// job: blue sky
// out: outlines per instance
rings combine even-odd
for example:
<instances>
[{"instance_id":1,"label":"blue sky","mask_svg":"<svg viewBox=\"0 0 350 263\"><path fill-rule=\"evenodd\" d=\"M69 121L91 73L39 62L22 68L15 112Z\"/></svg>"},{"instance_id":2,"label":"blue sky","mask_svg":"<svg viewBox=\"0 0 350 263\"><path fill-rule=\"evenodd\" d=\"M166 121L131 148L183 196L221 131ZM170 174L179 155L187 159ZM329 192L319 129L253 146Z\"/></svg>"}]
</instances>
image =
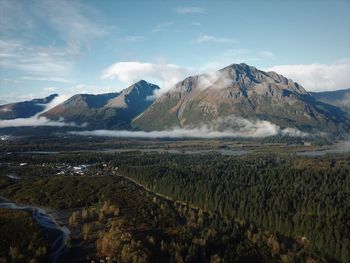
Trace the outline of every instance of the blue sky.
<instances>
[{"instance_id":1,"label":"blue sky","mask_svg":"<svg viewBox=\"0 0 350 263\"><path fill-rule=\"evenodd\" d=\"M164 86L168 86L188 75L215 70L233 63L247 63L261 69L272 69L299 82L308 90L328 90L349 88L350 74L350 0L268 1L140 1L42 1L0 0L0 102L26 99L44 96L51 93L70 94L83 92L96 93L117 91L142 78Z\"/></svg>"}]
</instances>

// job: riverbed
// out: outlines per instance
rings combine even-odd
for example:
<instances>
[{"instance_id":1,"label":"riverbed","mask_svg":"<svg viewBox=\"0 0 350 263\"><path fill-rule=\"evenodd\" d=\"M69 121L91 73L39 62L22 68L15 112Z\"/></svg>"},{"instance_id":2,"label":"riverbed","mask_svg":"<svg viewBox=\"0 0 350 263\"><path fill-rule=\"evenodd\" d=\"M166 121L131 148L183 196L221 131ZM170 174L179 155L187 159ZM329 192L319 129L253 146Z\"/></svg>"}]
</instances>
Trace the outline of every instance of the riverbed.
<instances>
[{"instance_id":1,"label":"riverbed","mask_svg":"<svg viewBox=\"0 0 350 263\"><path fill-rule=\"evenodd\" d=\"M67 251L67 247L66 244L70 236L70 232L68 228L64 226L59 225L49 212L42 208L37 206L17 204L3 198L0 198L0 207L4 208L27 211L31 213L33 218L44 230L49 242L49 262L53 263L57 263L62 262L63 258Z\"/></svg>"}]
</instances>

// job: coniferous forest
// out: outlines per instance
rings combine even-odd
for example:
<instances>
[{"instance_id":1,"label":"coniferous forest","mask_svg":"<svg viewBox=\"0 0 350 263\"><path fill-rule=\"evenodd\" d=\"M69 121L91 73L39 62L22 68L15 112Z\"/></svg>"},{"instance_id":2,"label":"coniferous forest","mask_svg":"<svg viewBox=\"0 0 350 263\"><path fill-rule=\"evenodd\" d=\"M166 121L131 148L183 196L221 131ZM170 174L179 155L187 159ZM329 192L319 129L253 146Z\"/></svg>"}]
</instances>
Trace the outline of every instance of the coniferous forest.
<instances>
[{"instance_id":1,"label":"coniferous forest","mask_svg":"<svg viewBox=\"0 0 350 263\"><path fill-rule=\"evenodd\" d=\"M67 262L84 258L88 262L102 259L108 262L335 262L348 263L350 256L349 238L350 228L350 155L343 154L308 157L290 154L254 153L238 156L224 155L212 152L199 154L175 154L163 152L141 152L137 150L123 153L64 152L52 154L39 153L27 154L16 153L1 155L0 196L22 204L29 204L54 208L62 223L71 230L65 258ZM89 167L82 173L73 171L77 167ZM17 252L22 256L36 251ZM9 256L8 251L2 255Z\"/></svg>"},{"instance_id":2,"label":"coniferous forest","mask_svg":"<svg viewBox=\"0 0 350 263\"><path fill-rule=\"evenodd\" d=\"M350 159L334 158L286 158L278 156L266 156L224 157L216 155L202 156L168 156L156 155L145 159L129 158L125 163L121 162L122 173L132 178L151 189L173 198L194 204L202 208L230 217L246 218L253 222L259 227L276 231L287 236L300 236L305 238L313 249L327 257L346 262L350 261L350 220Z\"/></svg>"}]
</instances>

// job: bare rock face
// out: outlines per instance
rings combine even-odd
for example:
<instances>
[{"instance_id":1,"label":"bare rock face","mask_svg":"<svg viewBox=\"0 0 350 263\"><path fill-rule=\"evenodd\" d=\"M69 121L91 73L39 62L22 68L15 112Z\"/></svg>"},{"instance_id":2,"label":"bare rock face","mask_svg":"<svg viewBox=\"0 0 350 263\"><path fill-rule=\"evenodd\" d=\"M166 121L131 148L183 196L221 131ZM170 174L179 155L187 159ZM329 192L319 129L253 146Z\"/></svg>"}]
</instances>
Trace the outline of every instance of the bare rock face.
<instances>
[{"instance_id":1,"label":"bare rock face","mask_svg":"<svg viewBox=\"0 0 350 263\"><path fill-rule=\"evenodd\" d=\"M97 109L103 107L109 100L118 96L118 93L109 93L105 94L94 95L90 94L77 94L73 96L67 100L53 108L43 114L43 116L47 117L51 119L56 119L65 118L63 119L74 121L75 118L85 115L87 112L93 109Z\"/></svg>"},{"instance_id":2,"label":"bare rock face","mask_svg":"<svg viewBox=\"0 0 350 263\"><path fill-rule=\"evenodd\" d=\"M323 130L338 132L349 130L350 120L337 108L316 100L299 84L274 72L265 72L244 64L233 64L216 72L209 74L188 77L179 83L172 89L158 98L149 108L135 119L132 124L134 128L146 130L159 130L176 126L189 127L194 127L211 122L219 118L224 118L228 116L235 116L250 119L267 120L282 127L295 127L299 129L308 131Z\"/></svg>"},{"instance_id":3,"label":"bare rock face","mask_svg":"<svg viewBox=\"0 0 350 263\"><path fill-rule=\"evenodd\" d=\"M152 97L155 90L159 89L159 87L158 86L147 82L143 80L142 80L138 82L137 82L121 92L118 96L110 100L106 105L106 107L117 108L121 108L125 109L131 107L133 103L134 104L138 104L139 103L143 104L148 101L148 102L152 101ZM145 103L148 104L150 103Z\"/></svg>"}]
</instances>

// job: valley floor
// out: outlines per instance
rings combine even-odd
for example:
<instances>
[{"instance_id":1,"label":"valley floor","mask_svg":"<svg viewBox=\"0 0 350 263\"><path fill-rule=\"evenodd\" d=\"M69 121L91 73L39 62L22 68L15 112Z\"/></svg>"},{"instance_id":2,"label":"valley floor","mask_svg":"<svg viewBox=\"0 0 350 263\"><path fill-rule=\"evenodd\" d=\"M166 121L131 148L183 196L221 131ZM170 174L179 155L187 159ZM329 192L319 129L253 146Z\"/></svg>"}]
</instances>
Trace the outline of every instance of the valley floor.
<instances>
[{"instance_id":1,"label":"valley floor","mask_svg":"<svg viewBox=\"0 0 350 263\"><path fill-rule=\"evenodd\" d=\"M350 257L348 215L350 200L350 153L335 152L336 146L314 146L302 145L242 143L234 141L120 141L113 139L109 141L98 140L84 146L52 141L29 141L24 140L4 144L6 151L0 155L0 195L14 202L42 206L55 218L56 222L69 228L70 238L66 245L68 250L62 262L99 262L102 258L106 262L347 262ZM325 151L324 154L297 154L305 152ZM9 247L3 247L1 253L7 254ZM62 151L61 147L71 147L70 151ZM33 247L40 246L40 241L34 241ZM30 252L23 250L23 255Z\"/></svg>"}]
</instances>

